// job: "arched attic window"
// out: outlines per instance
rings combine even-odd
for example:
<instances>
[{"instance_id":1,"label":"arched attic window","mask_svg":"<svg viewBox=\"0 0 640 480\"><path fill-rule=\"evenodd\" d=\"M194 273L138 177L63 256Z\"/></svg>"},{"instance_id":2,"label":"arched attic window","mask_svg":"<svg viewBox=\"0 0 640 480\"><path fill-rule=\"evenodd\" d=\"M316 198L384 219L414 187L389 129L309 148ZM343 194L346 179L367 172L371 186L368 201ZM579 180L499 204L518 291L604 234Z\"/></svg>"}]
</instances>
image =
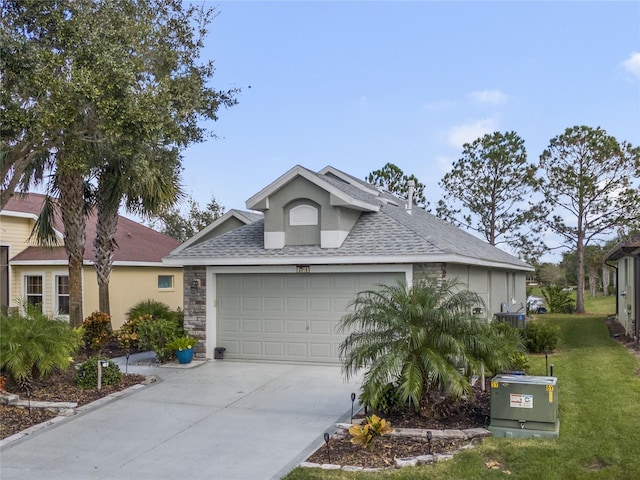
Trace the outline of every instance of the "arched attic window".
<instances>
[{"instance_id":1,"label":"arched attic window","mask_svg":"<svg viewBox=\"0 0 640 480\"><path fill-rule=\"evenodd\" d=\"M307 204L303 204L294 207L290 209L289 214L289 226L313 226L318 225L318 209L315 207Z\"/></svg>"}]
</instances>

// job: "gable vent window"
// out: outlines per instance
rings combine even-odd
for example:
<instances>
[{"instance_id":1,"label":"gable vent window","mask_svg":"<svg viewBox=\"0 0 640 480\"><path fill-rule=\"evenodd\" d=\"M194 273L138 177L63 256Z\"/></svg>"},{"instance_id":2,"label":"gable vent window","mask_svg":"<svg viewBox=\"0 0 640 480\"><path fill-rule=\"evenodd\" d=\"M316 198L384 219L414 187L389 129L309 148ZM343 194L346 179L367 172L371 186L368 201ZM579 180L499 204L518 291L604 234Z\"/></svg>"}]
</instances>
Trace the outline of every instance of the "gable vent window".
<instances>
[{"instance_id":1,"label":"gable vent window","mask_svg":"<svg viewBox=\"0 0 640 480\"><path fill-rule=\"evenodd\" d=\"M318 225L318 211L315 207L307 205L300 205L291 209L289 213L289 224L292 226L299 226Z\"/></svg>"}]
</instances>

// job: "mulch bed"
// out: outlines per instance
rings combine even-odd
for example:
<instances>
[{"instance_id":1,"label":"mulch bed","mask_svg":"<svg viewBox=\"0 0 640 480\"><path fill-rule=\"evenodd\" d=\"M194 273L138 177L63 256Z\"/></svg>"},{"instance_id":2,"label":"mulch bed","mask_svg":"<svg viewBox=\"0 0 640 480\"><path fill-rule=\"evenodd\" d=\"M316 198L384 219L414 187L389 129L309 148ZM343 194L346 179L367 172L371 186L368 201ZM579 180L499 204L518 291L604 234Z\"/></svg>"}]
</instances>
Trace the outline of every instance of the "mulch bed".
<instances>
[{"instance_id":1,"label":"mulch bed","mask_svg":"<svg viewBox=\"0 0 640 480\"><path fill-rule=\"evenodd\" d=\"M139 375L123 375L122 380L118 385L104 385L99 392L97 389L82 389L75 385L76 372L73 367L65 371L57 371L42 380L34 379L30 400L35 401L64 402L75 402L80 406L85 405L101 398L143 382L146 377ZM0 405L0 439L4 439L29 427L43 422L57 416L56 412L33 408L31 410L7 405ZM5 387L5 391L20 395L22 400L28 397L17 386L8 381ZM105 356L112 358L119 356L123 352L115 351L104 352ZM81 361L87 357L84 353L77 357L75 361Z\"/></svg>"},{"instance_id":2,"label":"mulch bed","mask_svg":"<svg viewBox=\"0 0 640 480\"><path fill-rule=\"evenodd\" d=\"M346 465L370 468L389 468L395 466L395 459L450 452L458 449L470 442L466 440L433 440L430 447L426 440L386 435L375 439L371 448L366 448L351 443L349 434L345 438L331 437L327 445L321 447L305 460L312 463ZM487 380L485 392L478 385L474 387L472 397L469 401L456 405L449 405L450 414L442 418L428 418L418 414L411 408L385 415L377 414L391 423L392 428L412 428L436 430L460 430L472 428L486 428L490 418L490 394Z\"/></svg>"}]
</instances>

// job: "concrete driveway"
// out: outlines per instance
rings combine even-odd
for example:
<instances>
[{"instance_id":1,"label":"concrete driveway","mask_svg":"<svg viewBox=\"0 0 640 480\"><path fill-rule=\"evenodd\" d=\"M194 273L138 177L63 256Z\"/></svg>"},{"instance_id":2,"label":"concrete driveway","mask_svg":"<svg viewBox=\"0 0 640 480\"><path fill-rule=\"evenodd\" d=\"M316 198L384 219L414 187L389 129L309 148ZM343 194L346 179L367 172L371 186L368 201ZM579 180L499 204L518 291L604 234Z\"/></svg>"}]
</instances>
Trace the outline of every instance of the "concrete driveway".
<instances>
[{"instance_id":1,"label":"concrete driveway","mask_svg":"<svg viewBox=\"0 0 640 480\"><path fill-rule=\"evenodd\" d=\"M4 447L0 454L1 467L0 476L3 480L88 480L92 479L155 480L185 478L194 479L247 480L278 479L290 471L322 442L322 435L337 421L349 418L351 406L350 393L358 391L358 382L345 383L338 366L308 366L220 361L211 361L190 369L155 368L145 371L160 376L160 381L77 415Z\"/></svg>"}]
</instances>

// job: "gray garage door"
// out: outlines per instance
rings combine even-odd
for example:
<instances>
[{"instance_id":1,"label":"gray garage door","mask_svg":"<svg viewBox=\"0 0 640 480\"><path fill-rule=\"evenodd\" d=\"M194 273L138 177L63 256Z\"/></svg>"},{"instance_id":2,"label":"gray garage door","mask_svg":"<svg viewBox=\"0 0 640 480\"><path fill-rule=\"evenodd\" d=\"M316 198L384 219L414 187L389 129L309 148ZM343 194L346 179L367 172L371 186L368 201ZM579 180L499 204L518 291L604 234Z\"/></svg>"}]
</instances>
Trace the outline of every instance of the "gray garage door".
<instances>
[{"instance_id":1,"label":"gray garage door","mask_svg":"<svg viewBox=\"0 0 640 480\"><path fill-rule=\"evenodd\" d=\"M353 274L341 273L323 274L217 274L217 345L225 348L225 358L304 362L335 363L339 361L338 346L345 336L337 332L337 324L346 311L349 303L355 299L358 292L369 289L375 289L382 284L393 284L400 279L404 280L404 275L399 273L363 273Z\"/></svg>"}]
</instances>

